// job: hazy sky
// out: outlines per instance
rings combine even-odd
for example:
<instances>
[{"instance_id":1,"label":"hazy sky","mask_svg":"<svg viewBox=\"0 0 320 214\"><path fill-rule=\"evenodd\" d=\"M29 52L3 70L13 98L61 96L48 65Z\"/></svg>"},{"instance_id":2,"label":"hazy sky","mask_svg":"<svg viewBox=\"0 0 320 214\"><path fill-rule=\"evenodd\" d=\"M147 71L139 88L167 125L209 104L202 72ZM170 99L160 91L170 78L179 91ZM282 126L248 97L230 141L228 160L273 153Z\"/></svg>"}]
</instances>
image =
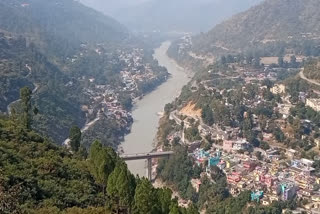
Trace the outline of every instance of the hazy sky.
<instances>
[{"instance_id":1,"label":"hazy sky","mask_svg":"<svg viewBox=\"0 0 320 214\"><path fill-rule=\"evenodd\" d=\"M132 30L143 31L151 31L155 30L166 31L178 31L197 32L210 30L215 25L236 13L243 11L263 0L79 0L83 3L113 17ZM149 2L146 4L142 3Z\"/></svg>"},{"instance_id":2,"label":"hazy sky","mask_svg":"<svg viewBox=\"0 0 320 214\"><path fill-rule=\"evenodd\" d=\"M150 0L79 0L83 3L96 9L99 9L99 7L101 11L106 12L111 14L117 10L121 8L122 8L138 4L148 1Z\"/></svg>"}]
</instances>

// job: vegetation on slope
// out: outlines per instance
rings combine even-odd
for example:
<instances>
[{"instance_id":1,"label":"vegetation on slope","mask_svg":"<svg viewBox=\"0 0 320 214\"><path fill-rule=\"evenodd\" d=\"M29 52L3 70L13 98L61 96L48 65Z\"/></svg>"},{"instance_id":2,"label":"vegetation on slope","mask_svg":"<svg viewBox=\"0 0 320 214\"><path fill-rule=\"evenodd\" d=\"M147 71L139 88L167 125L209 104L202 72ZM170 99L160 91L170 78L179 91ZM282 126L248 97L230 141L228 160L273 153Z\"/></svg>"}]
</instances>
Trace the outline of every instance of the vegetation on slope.
<instances>
[{"instance_id":1,"label":"vegetation on slope","mask_svg":"<svg viewBox=\"0 0 320 214\"><path fill-rule=\"evenodd\" d=\"M319 19L319 15L318 11L320 7L320 2L316 0L267 0L259 5L252 8L245 12L241 13L226 21L218 25L206 34L199 35L193 39L193 50L199 53L211 53L216 54L216 52L231 53L236 53L241 51L259 47L262 49L279 46L294 49L297 53L304 53L310 55L319 55L319 38L320 32Z\"/></svg>"},{"instance_id":2,"label":"vegetation on slope","mask_svg":"<svg viewBox=\"0 0 320 214\"><path fill-rule=\"evenodd\" d=\"M313 60L307 64L304 68L304 71L303 72L306 77L310 79L319 80L320 80L320 61L318 60Z\"/></svg>"},{"instance_id":3,"label":"vegetation on slope","mask_svg":"<svg viewBox=\"0 0 320 214\"><path fill-rule=\"evenodd\" d=\"M0 2L0 29L18 34L23 35L39 46L44 48L45 51L57 55L64 55L69 54L83 42L95 43L120 41L128 36L126 29L114 20L84 6L76 1L70 0L56 0L52 1L44 0L29 0L25 1L19 0L5 0Z\"/></svg>"},{"instance_id":4,"label":"vegetation on slope","mask_svg":"<svg viewBox=\"0 0 320 214\"><path fill-rule=\"evenodd\" d=\"M59 147L23 125L21 114L15 118L0 117L0 212L6 214L19 213L52 213L56 214L87 213L100 213L106 214L117 211L122 211L140 214L166 213L193 214L199 213L193 208L185 209L179 207L176 200L171 200L172 192L167 189L154 189L150 182L143 178L134 177L128 170L126 165L110 147L105 147L97 140L91 146L89 156L84 150L72 153L65 148Z\"/></svg>"}]
</instances>

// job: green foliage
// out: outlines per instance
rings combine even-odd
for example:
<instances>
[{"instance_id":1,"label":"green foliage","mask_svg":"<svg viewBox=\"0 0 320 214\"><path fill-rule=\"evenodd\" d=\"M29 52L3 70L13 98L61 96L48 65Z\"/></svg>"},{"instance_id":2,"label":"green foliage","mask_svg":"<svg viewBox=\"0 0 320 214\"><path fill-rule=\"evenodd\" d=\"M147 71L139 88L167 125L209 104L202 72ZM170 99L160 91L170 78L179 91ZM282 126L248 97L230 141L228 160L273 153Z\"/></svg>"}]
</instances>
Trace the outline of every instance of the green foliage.
<instances>
[{"instance_id":1,"label":"green foliage","mask_svg":"<svg viewBox=\"0 0 320 214\"><path fill-rule=\"evenodd\" d=\"M299 92L308 92L310 88L310 87L306 81L301 79L302 78L288 78L285 83L287 87L286 89L289 94L290 94L292 98L291 99L296 102L298 100Z\"/></svg>"},{"instance_id":2,"label":"green foliage","mask_svg":"<svg viewBox=\"0 0 320 214\"><path fill-rule=\"evenodd\" d=\"M46 141L40 136L33 132L28 130L12 121L0 119L0 148L1 188L5 188L8 195L5 197L13 202L18 201L13 208L22 210L28 213L31 210L44 206L54 206L63 209L74 206L82 207L103 205L103 197L99 194L98 187L92 177L85 161L77 160L66 150Z\"/></svg>"},{"instance_id":3,"label":"green foliage","mask_svg":"<svg viewBox=\"0 0 320 214\"><path fill-rule=\"evenodd\" d=\"M297 1L293 4L288 4L288 1L275 0L273 1L265 1L257 6L235 16L217 26L207 33L198 35L193 41L193 45L192 50L197 53L204 54L210 53L215 55L228 54L233 54L238 53L240 49L242 52L259 51L262 56L276 56L283 55L288 51L293 51L297 54L312 55L320 55L319 44L319 40L315 40L313 36L302 36L301 34L308 32L315 35L319 34L319 24L317 20L319 16L318 11L320 4L318 0L311 0L307 2ZM301 17L303 13L304 18Z\"/></svg>"},{"instance_id":4,"label":"green foliage","mask_svg":"<svg viewBox=\"0 0 320 214\"><path fill-rule=\"evenodd\" d=\"M311 121L317 125L319 128L320 124L320 113L318 112L317 112L311 108L306 106L302 103L300 102L294 107L290 109L291 116L298 117L299 120L304 119L310 120ZM301 131L300 129L298 130L299 127L296 127L296 131Z\"/></svg>"},{"instance_id":5,"label":"green foliage","mask_svg":"<svg viewBox=\"0 0 320 214\"><path fill-rule=\"evenodd\" d=\"M21 7L21 1L15 0L3 0L0 5L1 10L0 13L0 28L7 31L33 37L38 46L43 46L52 53L62 55L73 52L76 47L77 49L82 42L87 41L85 42L95 43L111 41L120 41L127 37L127 30L114 20L82 5L78 2L67 0L62 2L34 0L28 1L29 5L27 8Z\"/></svg>"},{"instance_id":6,"label":"green foliage","mask_svg":"<svg viewBox=\"0 0 320 214\"><path fill-rule=\"evenodd\" d=\"M118 161L115 168L108 178L107 191L108 196L115 202L121 206L125 206L130 207L132 204L134 196L136 186L134 177L129 171L125 162L121 161Z\"/></svg>"},{"instance_id":7,"label":"green foliage","mask_svg":"<svg viewBox=\"0 0 320 214\"><path fill-rule=\"evenodd\" d=\"M31 127L31 107L31 99L32 91L27 87L25 87L20 90L20 98L22 102L22 110L23 108L22 117L22 123L24 124L25 128L30 129Z\"/></svg>"},{"instance_id":8,"label":"green foliage","mask_svg":"<svg viewBox=\"0 0 320 214\"><path fill-rule=\"evenodd\" d=\"M157 200L157 193L150 182L145 178L142 178L142 179L138 181L134 197L134 203L133 214L156 214L160 213L160 209L161 209Z\"/></svg>"},{"instance_id":9,"label":"green foliage","mask_svg":"<svg viewBox=\"0 0 320 214\"><path fill-rule=\"evenodd\" d=\"M187 149L183 147L177 146L175 149L175 155L171 156L168 160L161 160L158 167L159 177L165 181L170 183L174 183L176 187L179 191L182 196L186 198L189 186L193 189L191 185L190 181L193 176L195 176L193 168L193 164L192 161L188 155L188 153ZM192 194L188 194L190 198L190 200L193 193Z\"/></svg>"},{"instance_id":10,"label":"green foliage","mask_svg":"<svg viewBox=\"0 0 320 214\"><path fill-rule=\"evenodd\" d=\"M285 136L281 129L279 128L275 128L273 132L274 137L275 135L276 140L280 142L284 142L285 138Z\"/></svg>"},{"instance_id":11,"label":"green foliage","mask_svg":"<svg viewBox=\"0 0 320 214\"><path fill-rule=\"evenodd\" d=\"M158 197L162 213L169 213L170 209L170 207L173 203L172 199L171 201L172 196L172 192L171 190L167 188L162 188L164 189L158 189L157 192Z\"/></svg>"},{"instance_id":12,"label":"green foliage","mask_svg":"<svg viewBox=\"0 0 320 214\"><path fill-rule=\"evenodd\" d=\"M90 170L93 175L94 176L97 183L102 186L104 192L105 187L106 187L109 175L114 171L115 165L117 161L117 156L115 152L109 147L103 147L102 144L98 141L96 141L91 145L90 150L89 156L90 166Z\"/></svg>"},{"instance_id":13,"label":"green foliage","mask_svg":"<svg viewBox=\"0 0 320 214\"><path fill-rule=\"evenodd\" d=\"M303 71L305 76L310 79L320 80L318 79L320 79L319 70L320 67L318 66L320 65L318 60L311 60L311 61L307 63L304 67L304 71Z\"/></svg>"},{"instance_id":14,"label":"green foliage","mask_svg":"<svg viewBox=\"0 0 320 214\"><path fill-rule=\"evenodd\" d=\"M191 127L187 128L184 130L185 134L185 138L190 141L193 142L199 140L201 140L202 139L200 135L199 131L196 125L192 125Z\"/></svg>"},{"instance_id":15,"label":"green foliage","mask_svg":"<svg viewBox=\"0 0 320 214\"><path fill-rule=\"evenodd\" d=\"M131 95L122 95L124 96L120 96L119 102L120 102L123 108L129 111L131 110L133 106L131 97L129 96Z\"/></svg>"},{"instance_id":16,"label":"green foliage","mask_svg":"<svg viewBox=\"0 0 320 214\"><path fill-rule=\"evenodd\" d=\"M72 151L74 152L78 152L80 147L81 137L81 131L79 127L75 126L73 126L70 130L69 136L70 142L70 146Z\"/></svg>"},{"instance_id":17,"label":"green foliage","mask_svg":"<svg viewBox=\"0 0 320 214\"><path fill-rule=\"evenodd\" d=\"M204 122L205 123L210 126L214 124L214 118L212 109L207 105L202 108L202 112L201 116Z\"/></svg>"},{"instance_id":18,"label":"green foliage","mask_svg":"<svg viewBox=\"0 0 320 214\"><path fill-rule=\"evenodd\" d=\"M36 214L40 213L65 214L110 214L124 208L139 214L151 213L158 214L168 214L172 206L177 206L177 200L171 200L172 192L168 189L155 189L147 179L136 179L129 171L124 161L119 159L117 155L111 148L102 146L98 140L91 145L89 159L79 158L79 153L72 153L65 148L57 146L47 141L34 132L27 129L21 124L4 117L0 117L0 212L6 214L16 214L25 213ZM185 209L178 207L179 213L188 214ZM107 195L104 194L107 189Z\"/></svg>"}]
</instances>

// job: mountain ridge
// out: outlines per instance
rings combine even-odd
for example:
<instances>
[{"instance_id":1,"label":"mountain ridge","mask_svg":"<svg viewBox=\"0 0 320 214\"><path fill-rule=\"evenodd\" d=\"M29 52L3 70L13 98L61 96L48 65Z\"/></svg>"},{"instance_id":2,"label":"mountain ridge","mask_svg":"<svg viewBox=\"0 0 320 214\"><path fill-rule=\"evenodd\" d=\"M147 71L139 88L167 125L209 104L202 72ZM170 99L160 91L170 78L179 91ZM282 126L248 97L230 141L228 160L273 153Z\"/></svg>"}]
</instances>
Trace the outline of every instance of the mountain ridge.
<instances>
[{"instance_id":1,"label":"mountain ridge","mask_svg":"<svg viewBox=\"0 0 320 214\"><path fill-rule=\"evenodd\" d=\"M320 17L317 12L320 7L320 2L316 0L265 0L264 2L244 12L240 13L221 23L207 33L194 37L193 42L193 50L199 53L207 53L212 52L216 49L213 47L222 47L236 53L242 50L275 42L284 42L288 43L297 41L312 40L320 40L320 27L319 23Z\"/></svg>"}]
</instances>

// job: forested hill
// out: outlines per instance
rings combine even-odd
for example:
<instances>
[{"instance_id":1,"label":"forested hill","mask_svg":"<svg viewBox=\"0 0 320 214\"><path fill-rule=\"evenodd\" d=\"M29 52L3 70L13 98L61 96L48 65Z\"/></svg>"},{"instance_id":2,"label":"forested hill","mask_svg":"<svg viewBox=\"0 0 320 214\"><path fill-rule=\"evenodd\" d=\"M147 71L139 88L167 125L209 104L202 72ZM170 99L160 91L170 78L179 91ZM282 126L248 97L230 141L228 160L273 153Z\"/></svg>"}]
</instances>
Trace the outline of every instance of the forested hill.
<instances>
[{"instance_id":1,"label":"forested hill","mask_svg":"<svg viewBox=\"0 0 320 214\"><path fill-rule=\"evenodd\" d=\"M22 35L26 37L31 41L45 48L50 48L45 51L54 49L55 50L60 50L60 54L68 48L72 48L81 45L78 43L85 42L97 43L101 42L120 41L127 37L128 35L127 29L113 19L82 5L76 1L70 0L2 0L0 3L0 29Z\"/></svg>"},{"instance_id":2,"label":"forested hill","mask_svg":"<svg viewBox=\"0 0 320 214\"><path fill-rule=\"evenodd\" d=\"M235 16L228 20L221 23L207 33L198 36L193 39L193 50L198 53L231 52L237 52L255 47L264 46L281 42L288 44L292 43L291 47L295 48L298 46L317 46L320 36L320 1L316 0L265 0L263 3ZM300 52L304 51L303 47L298 49Z\"/></svg>"},{"instance_id":3,"label":"forested hill","mask_svg":"<svg viewBox=\"0 0 320 214\"><path fill-rule=\"evenodd\" d=\"M198 214L198 210L191 206L189 209L179 208L177 200L171 200L172 192L168 189L155 189L147 179L136 177L130 173L126 165L110 147L104 147L97 141L92 144L89 154L82 147L77 151L72 153L66 149L55 145L24 126L20 116L21 114L15 117L7 118L0 116L0 214L7 214L100 214L125 213L146 214L150 213L165 214L171 213L184 214Z\"/></svg>"}]
</instances>

